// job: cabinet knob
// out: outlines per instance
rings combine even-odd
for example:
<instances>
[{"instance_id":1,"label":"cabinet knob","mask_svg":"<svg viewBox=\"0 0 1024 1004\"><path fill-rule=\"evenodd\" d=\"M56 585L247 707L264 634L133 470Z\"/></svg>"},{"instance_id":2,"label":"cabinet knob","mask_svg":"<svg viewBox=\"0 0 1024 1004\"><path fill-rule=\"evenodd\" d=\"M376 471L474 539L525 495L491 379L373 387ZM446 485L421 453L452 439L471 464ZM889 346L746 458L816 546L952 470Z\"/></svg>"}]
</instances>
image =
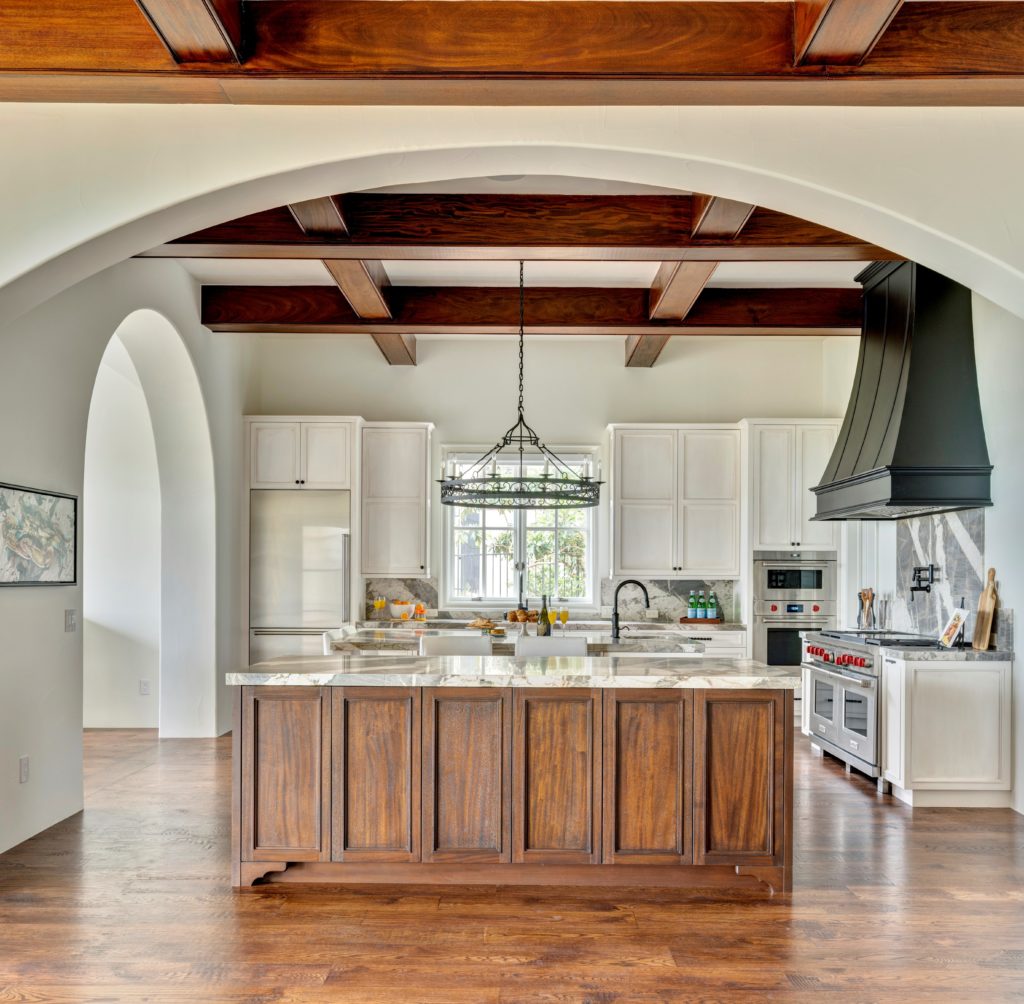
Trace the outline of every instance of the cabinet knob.
<instances>
[{"instance_id":1,"label":"cabinet knob","mask_svg":"<svg viewBox=\"0 0 1024 1004\"><path fill-rule=\"evenodd\" d=\"M297 485L301 483L297 478L294 483L297 484Z\"/></svg>"}]
</instances>

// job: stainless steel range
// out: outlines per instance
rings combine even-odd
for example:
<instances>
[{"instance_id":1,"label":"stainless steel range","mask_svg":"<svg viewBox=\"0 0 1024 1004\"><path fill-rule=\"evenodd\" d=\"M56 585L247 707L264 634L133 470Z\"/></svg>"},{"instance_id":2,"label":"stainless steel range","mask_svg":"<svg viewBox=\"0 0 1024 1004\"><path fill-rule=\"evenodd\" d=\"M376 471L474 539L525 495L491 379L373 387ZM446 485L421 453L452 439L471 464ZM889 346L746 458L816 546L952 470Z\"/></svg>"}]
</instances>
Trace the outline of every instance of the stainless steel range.
<instances>
[{"instance_id":1,"label":"stainless steel range","mask_svg":"<svg viewBox=\"0 0 1024 1004\"><path fill-rule=\"evenodd\" d=\"M878 790L884 794L889 785L881 776L880 691L881 649L887 646L904 647L936 647L935 638L884 631L823 631L804 633L802 665L805 731L816 745L845 762L848 766L878 780Z\"/></svg>"}]
</instances>

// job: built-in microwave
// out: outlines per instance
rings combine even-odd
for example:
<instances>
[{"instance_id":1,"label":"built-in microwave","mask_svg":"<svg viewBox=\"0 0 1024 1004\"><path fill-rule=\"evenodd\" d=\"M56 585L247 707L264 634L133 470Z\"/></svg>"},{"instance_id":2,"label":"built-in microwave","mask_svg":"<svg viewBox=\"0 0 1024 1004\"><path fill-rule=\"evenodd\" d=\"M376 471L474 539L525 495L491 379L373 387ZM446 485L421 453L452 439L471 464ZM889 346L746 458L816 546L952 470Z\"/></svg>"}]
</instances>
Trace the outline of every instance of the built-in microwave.
<instances>
[{"instance_id":1,"label":"built-in microwave","mask_svg":"<svg viewBox=\"0 0 1024 1004\"><path fill-rule=\"evenodd\" d=\"M779 603L808 602L823 605L834 603L836 595L836 555L832 552L758 552L753 563L754 572L753 594L756 600Z\"/></svg>"}]
</instances>

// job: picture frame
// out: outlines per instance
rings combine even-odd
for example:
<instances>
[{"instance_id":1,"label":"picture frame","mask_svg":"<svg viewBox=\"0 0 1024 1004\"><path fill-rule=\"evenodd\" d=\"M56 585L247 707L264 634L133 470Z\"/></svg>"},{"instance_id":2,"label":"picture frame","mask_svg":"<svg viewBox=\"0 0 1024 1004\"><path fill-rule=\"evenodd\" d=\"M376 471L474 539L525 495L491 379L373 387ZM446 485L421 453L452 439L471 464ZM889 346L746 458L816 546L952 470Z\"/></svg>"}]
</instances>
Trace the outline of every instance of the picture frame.
<instances>
[{"instance_id":1,"label":"picture frame","mask_svg":"<svg viewBox=\"0 0 1024 1004\"><path fill-rule=\"evenodd\" d=\"M78 538L78 497L63 493L0 482L0 587L45 586L64 586L77 585Z\"/></svg>"}]
</instances>

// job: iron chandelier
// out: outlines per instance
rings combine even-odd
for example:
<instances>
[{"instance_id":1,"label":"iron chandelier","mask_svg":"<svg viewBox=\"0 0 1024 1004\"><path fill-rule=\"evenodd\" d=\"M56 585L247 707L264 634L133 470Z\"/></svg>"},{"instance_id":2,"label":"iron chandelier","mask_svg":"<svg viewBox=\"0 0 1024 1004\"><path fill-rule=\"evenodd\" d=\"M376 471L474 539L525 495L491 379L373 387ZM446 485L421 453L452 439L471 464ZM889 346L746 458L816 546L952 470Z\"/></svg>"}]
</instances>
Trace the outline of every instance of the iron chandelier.
<instances>
[{"instance_id":1,"label":"iron chandelier","mask_svg":"<svg viewBox=\"0 0 1024 1004\"><path fill-rule=\"evenodd\" d=\"M519 262L519 375L518 418L498 442L460 476L453 471L441 473L440 493L442 505L476 508L507 509L564 509L594 507L599 504L601 482L588 475L579 475L541 441L524 417L524 329L525 325L524 262ZM519 453L518 472L512 475L500 474L498 470L499 454L510 449ZM526 459L527 449L535 461L539 455L544 461L544 473L539 477L527 476Z\"/></svg>"}]
</instances>

